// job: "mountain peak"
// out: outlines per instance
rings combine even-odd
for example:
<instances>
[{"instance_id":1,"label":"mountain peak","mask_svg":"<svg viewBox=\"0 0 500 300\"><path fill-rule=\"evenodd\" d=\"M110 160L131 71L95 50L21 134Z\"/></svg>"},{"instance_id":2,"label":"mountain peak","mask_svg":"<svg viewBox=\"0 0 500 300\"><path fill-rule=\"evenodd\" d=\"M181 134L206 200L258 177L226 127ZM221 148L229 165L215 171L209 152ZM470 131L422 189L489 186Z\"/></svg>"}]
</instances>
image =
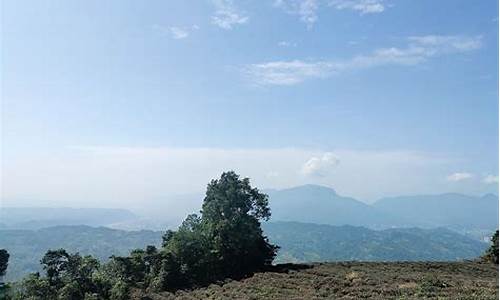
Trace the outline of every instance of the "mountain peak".
<instances>
[{"instance_id":1,"label":"mountain peak","mask_svg":"<svg viewBox=\"0 0 500 300\"><path fill-rule=\"evenodd\" d=\"M336 191L333 188L326 186L314 184L304 184L306 185L302 185L294 187L281 190L282 191L298 191L313 192L328 193L333 195L337 195Z\"/></svg>"}]
</instances>

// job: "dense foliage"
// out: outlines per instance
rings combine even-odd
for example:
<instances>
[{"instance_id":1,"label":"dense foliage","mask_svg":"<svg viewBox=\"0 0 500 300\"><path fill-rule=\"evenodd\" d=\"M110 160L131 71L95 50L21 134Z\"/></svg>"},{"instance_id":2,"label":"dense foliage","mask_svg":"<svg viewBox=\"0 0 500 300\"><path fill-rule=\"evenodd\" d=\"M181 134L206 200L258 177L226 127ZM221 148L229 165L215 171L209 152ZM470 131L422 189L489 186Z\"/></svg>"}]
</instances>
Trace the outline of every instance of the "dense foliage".
<instances>
[{"instance_id":1,"label":"dense foliage","mask_svg":"<svg viewBox=\"0 0 500 300\"><path fill-rule=\"evenodd\" d=\"M138 288L156 290L173 290L185 287L202 285L223 278L244 276L270 265L275 256L278 247L270 244L261 229L260 221L269 219L270 215L267 196L251 186L248 178L241 179L233 172L225 172L220 178L209 183L200 216L194 214L187 217L177 231L167 231L164 235L161 249L152 246L132 251L129 256L112 256L110 261L102 265L93 256L82 256L78 253L72 254L63 249L48 251L41 260L44 274L32 273L12 288L8 297L14 299L27 299L38 300L61 299L75 300L108 299L116 300L127 299L131 288Z\"/></svg>"},{"instance_id":2,"label":"dense foliage","mask_svg":"<svg viewBox=\"0 0 500 300\"><path fill-rule=\"evenodd\" d=\"M0 249L0 280L5 274L8 266L9 256L10 256L7 250L5 249ZM1 279L0 282L1 284Z\"/></svg>"},{"instance_id":3,"label":"dense foliage","mask_svg":"<svg viewBox=\"0 0 500 300\"><path fill-rule=\"evenodd\" d=\"M4 299L5 298L5 294L7 291L9 287L3 283L3 277L6 273L7 267L8 267L9 255L8 251L4 249L0 249L0 300Z\"/></svg>"}]
</instances>

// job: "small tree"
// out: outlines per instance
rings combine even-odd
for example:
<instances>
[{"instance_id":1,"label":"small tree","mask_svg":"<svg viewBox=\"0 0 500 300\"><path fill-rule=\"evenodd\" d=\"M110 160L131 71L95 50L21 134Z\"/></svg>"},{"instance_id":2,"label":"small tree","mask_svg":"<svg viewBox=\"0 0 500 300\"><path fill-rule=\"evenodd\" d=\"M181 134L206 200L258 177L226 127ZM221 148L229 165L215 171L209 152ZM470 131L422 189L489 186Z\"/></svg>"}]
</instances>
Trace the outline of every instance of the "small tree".
<instances>
[{"instance_id":1,"label":"small tree","mask_svg":"<svg viewBox=\"0 0 500 300\"><path fill-rule=\"evenodd\" d=\"M10 256L7 250L5 249L0 249L0 285L4 284L3 283L3 277L5 276L8 265L8 261Z\"/></svg>"},{"instance_id":2,"label":"small tree","mask_svg":"<svg viewBox=\"0 0 500 300\"><path fill-rule=\"evenodd\" d=\"M18 284L15 289L13 299L27 299L50 300L54 299L65 300L80 300L96 298L101 299L109 299L109 292L112 288L111 279L100 272L100 264L98 260L89 255L83 257L78 253L71 254L62 249L56 250L48 250L41 260L43 267L46 272L45 278L38 273L31 274Z\"/></svg>"},{"instance_id":3,"label":"small tree","mask_svg":"<svg viewBox=\"0 0 500 300\"><path fill-rule=\"evenodd\" d=\"M4 275L5 276L8 265L9 255L8 251L4 249L0 249L0 299L2 299L6 298L6 293L8 293L9 286L4 284L3 279Z\"/></svg>"},{"instance_id":4,"label":"small tree","mask_svg":"<svg viewBox=\"0 0 500 300\"><path fill-rule=\"evenodd\" d=\"M57 289L61 288L63 284L62 279L63 274L68 270L69 265L70 255L63 249L56 250L48 250L41 260L41 264L42 264L47 276L48 281L51 286Z\"/></svg>"},{"instance_id":5,"label":"small tree","mask_svg":"<svg viewBox=\"0 0 500 300\"><path fill-rule=\"evenodd\" d=\"M499 236L499 231L497 230L491 239L491 245L489 249L488 249L483 257L486 260L493 263L498 264L499 262L499 246L498 242Z\"/></svg>"}]
</instances>

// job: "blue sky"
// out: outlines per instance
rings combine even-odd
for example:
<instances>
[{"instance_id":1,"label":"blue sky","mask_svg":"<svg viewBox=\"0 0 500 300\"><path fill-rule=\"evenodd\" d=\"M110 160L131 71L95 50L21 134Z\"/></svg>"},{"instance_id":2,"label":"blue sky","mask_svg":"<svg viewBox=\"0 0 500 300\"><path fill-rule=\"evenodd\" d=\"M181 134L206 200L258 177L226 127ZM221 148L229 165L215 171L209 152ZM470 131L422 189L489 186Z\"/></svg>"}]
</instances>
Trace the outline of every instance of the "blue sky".
<instances>
[{"instance_id":1,"label":"blue sky","mask_svg":"<svg viewBox=\"0 0 500 300\"><path fill-rule=\"evenodd\" d=\"M389 195L456 191L472 194L495 192L498 186L498 1L356 0L198 1L44 1L2 0L2 199L7 203L56 203L111 206L130 205L144 199L201 191L208 180L227 168L234 169L264 188L278 188L307 183L317 183L334 187L341 193L370 201Z\"/></svg>"}]
</instances>

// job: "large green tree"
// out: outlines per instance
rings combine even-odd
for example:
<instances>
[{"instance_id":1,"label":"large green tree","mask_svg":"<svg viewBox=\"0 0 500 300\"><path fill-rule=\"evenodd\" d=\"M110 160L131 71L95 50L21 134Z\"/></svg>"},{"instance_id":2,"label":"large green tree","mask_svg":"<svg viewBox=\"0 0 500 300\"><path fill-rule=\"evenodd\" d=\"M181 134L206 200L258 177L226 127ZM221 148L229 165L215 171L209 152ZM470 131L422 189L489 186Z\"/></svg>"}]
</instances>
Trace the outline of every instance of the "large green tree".
<instances>
[{"instance_id":1,"label":"large green tree","mask_svg":"<svg viewBox=\"0 0 500 300\"><path fill-rule=\"evenodd\" d=\"M164 258L162 267L154 282L154 286L163 286L168 289L181 283L194 284L206 283L218 279L229 277L239 277L261 269L271 264L276 254L278 247L270 244L263 234L260 222L268 220L271 214L268 203L268 197L257 189L251 186L249 178L242 178L233 171L222 173L220 178L211 181L208 185L200 216L193 214L186 218L177 231L167 231L164 236L162 253Z\"/></svg>"},{"instance_id":2,"label":"large green tree","mask_svg":"<svg viewBox=\"0 0 500 300\"><path fill-rule=\"evenodd\" d=\"M264 235L260 225L260 221L266 221L272 216L268 203L268 196L250 185L250 181L247 177L242 179L235 172L230 171L222 174L220 178L211 181L208 185L202 208L202 225L208 238L211 242L210 252L214 257L212 272L213 271L222 276L243 275L271 264L276 254L278 247L270 244Z\"/></svg>"}]
</instances>

